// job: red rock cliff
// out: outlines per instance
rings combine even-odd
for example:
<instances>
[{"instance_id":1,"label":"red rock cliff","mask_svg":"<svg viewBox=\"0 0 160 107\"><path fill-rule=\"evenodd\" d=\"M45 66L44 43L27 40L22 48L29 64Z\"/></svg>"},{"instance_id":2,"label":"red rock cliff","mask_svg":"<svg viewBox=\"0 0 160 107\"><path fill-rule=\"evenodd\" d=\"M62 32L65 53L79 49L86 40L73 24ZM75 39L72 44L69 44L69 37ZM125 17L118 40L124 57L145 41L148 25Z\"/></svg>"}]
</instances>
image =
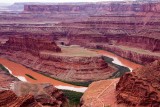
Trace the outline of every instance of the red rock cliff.
<instances>
[{"instance_id":1,"label":"red rock cliff","mask_svg":"<svg viewBox=\"0 0 160 107\"><path fill-rule=\"evenodd\" d=\"M119 11L140 11L149 12L151 11L158 12L160 11L159 6L160 4L156 3L140 3L134 2L130 3L124 2L112 2L108 3L99 3L95 4L91 3L81 4L77 5L73 4L62 4L58 5L54 4L48 5L49 4L44 5L38 4L31 5L33 4L24 5L24 11L35 12L62 12L71 11L69 12L76 11L90 11L88 10L92 9L92 11L102 10L107 11L114 11L112 12Z\"/></svg>"},{"instance_id":2,"label":"red rock cliff","mask_svg":"<svg viewBox=\"0 0 160 107\"><path fill-rule=\"evenodd\" d=\"M6 44L2 47L10 49L23 51L27 51L33 54L34 55L39 55L39 51L46 50L48 50L56 52L61 52L61 50L56 44L54 41L51 41L43 39L36 38L24 37L9 37L9 40L5 43Z\"/></svg>"},{"instance_id":3,"label":"red rock cliff","mask_svg":"<svg viewBox=\"0 0 160 107\"><path fill-rule=\"evenodd\" d=\"M123 36L123 37L117 40L117 44L125 45L133 47L140 47L140 48L149 50L154 51L160 51L160 39L146 37L134 36Z\"/></svg>"},{"instance_id":4,"label":"red rock cliff","mask_svg":"<svg viewBox=\"0 0 160 107\"><path fill-rule=\"evenodd\" d=\"M68 107L68 100L65 95L64 95L62 91L59 90L52 85L48 83L44 83L34 84L22 82L16 82L12 84L13 88L12 90L19 96L24 96L30 94L32 94L37 102L38 102L44 106L46 106L53 107L51 106L60 107Z\"/></svg>"},{"instance_id":5,"label":"red rock cliff","mask_svg":"<svg viewBox=\"0 0 160 107\"><path fill-rule=\"evenodd\" d=\"M138 69L131 73L127 73L123 76L121 77L119 82L118 83L116 87L117 95L117 102L120 103L124 103L130 106L132 105L135 106L145 106L156 107L160 106L160 86L159 82L160 74L160 61L156 61L140 69Z\"/></svg>"},{"instance_id":6,"label":"red rock cliff","mask_svg":"<svg viewBox=\"0 0 160 107\"><path fill-rule=\"evenodd\" d=\"M0 91L0 106L3 107L42 107L42 105L36 102L33 96L28 94L28 95L23 96L19 97L13 92L9 90L3 90L5 91Z\"/></svg>"}]
</instances>

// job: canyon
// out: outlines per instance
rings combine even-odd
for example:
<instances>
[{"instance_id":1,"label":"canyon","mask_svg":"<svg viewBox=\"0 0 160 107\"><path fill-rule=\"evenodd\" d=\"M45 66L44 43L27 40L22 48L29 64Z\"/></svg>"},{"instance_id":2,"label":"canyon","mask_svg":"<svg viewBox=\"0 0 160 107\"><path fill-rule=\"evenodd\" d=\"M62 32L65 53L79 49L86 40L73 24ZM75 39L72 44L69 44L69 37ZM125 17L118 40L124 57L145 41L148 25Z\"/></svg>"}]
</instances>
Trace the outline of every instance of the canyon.
<instances>
[{"instance_id":1,"label":"canyon","mask_svg":"<svg viewBox=\"0 0 160 107\"><path fill-rule=\"evenodd\" d=\"M81 103L82 107L90 107L90 106L94 107L111 106L116 107L120 107L135 106L142 107L146 106L149 107L154 106L156 107L160 105L159 94L159 85L158 81L159 75L160 61L155 61L143 67L137 69L132 72L124 74L120 79L112 79L104 80L92 83L86 91L84 95L83 95L81 99Z\"/></svg>"},{"instance_id":2,"label":"canyon","mask_svg":"<svg viewBox=\"0 0 160 107\"><path fill-rule=\"evenodd\" d=\"M28 107L35 107L52 106L63 106L67 107L68 105L68 100L61 90L59 90L52 85L48 83L36 83L32 84L32 83L21 82L18 78L11 75L7 69L4 68L6 67L1 66L0 69L1 69L0 72L1 76L0 81L1 88L0 86L0 106L10 107L13 106L19 107L23 106Z\"/></svg>"},{"instance_id":3,"label":"canyon","mask_svg":"<svg viewBox=\"0 0 160 107\"><path fill-rule=\"evenodd\" d=\"M48 75L51 77L57 78L62 80L79 82L84 81L92 81L96 80L105 79L112 75L112 74L115 70L104 61L99 54L96 53L79 47L61 47L61 49L53 42L42 40L44 41L41 41L30 38L29 39L21 37L10 37L8 41L4 44L1 47L2 51L1 52L1 57L3 57L16 62L24 65L27 67L31 68L37 72L40 73ZM98 75L103 74L103 77Z\"/></svg>"},{"instance_id":4,"label":"canyon","mask_svg":"<svg viewBox=\"0 0 160 107\"><path fill-rule=\"evenodd\" d=\"M152 63L145 66L146 67L141 68L138 70L136 70L132 73L127 73L123 76L120 79L116 87L117 94L118 93L116 97L117 97L117 102L120 103L124 103L130 105L147 106L159 106L160 102L159 97L159 82L158 78L159 78L160 65L160 61L156 61ZM121 88L124 87L126 88ZM130 88L133 87L135 88ZM127 96L127 100L126 98Z\"/></svg>"},{"instance_id":5,"label":"canyon","mask_svg":"<svg viewBox=\"0 0 160 107\"><path fill-rule=\"evenodd\" d=\"M2 69L2 65L0 65L0 83L1 87L0 90L2 90L6 89L6 90L10 88L10 84L16 81L19 81L19 79L13 76L8 72L4 69Z\"/></svg>"},{"instance_id":6,"label":"canyon","mask_svg":"<svg viewBox=\"0 0 160 107\"><path fill-rule=\"evenodd\" d=\"M58 107L60 106L65 107L63 106L67 107L69 106L68 104L68 100L65 95L64 95L62 91L60 91L53 86L54 85L46 84L35 84L20 82L16 82L12 84L12 88L9 90L4 90L0 91L0 97L1 95L0 102L0 106L11 107L11 106L22 107L42 107L53 106Z\"/></svg>"},{"instance_id":7,"label":"canyon","mask_svg":"<svg viewBox=\"0 0 160 107\"><path fill-rule=\"evenodd\" d=\"M3 19L3 23L0 24L0 29L1 29L0 33L3 38L8 38L8 36L17 35L23 35L23 36L27 33L34 36L38 35L43 37L45 35L50 35L54 38L59 39L55 41L58 41L64 38L66 38L68 42L65 44L72 45L76 44L84 47L95 48L101 48L105 50L113 52L121 56L133 61L137 63L144 64L150 63L156 59L159 59L160 44L159 31L159 3L155 2L151 3L135 2L137 3L113 2L109 3L85 4L73 5L75 4L61 4L57 5L51 4L52 5L43 4L45 5L40 4L40 5L36 4L32 5L33 4L28 4L24 5L24 11L20 13L19 12L20 16L15 17L14 12L13 14L7 13L10 17L10 19ZM40 12L42 12L41 17L38 17ZM7 16L2 14L1 18L2 17ZM89 8L93 8L92 12Z\"/></svg>"},{"instance_id":8,"label":"canyon","mask_svg":"<svg viewBox=\"0 0 160 107\"><path fill-rule=\"evenodd\" d=\"M12 82L12 88L7 91L2 90L1 94L5 92L9 95L14 95L14 98L19 100L22 97L31 93L32 95L24 98L32 99L32 104L38 106L44 106L47 101L48 106L55 105L66 107L67 100L61 91L60 91L55 88L64 89L72 89L73 91L84 92L79 106L86 107L103 107L107 106L118 107L136 106L141 107L146 106L153 107L157 107L160 105L159 96L159 83L160 51L160 13L160 5L159 1L138 1L126 1L87 3L49 3L25 3L15 4L10 7L11 8L18 6L22 10L6 11L0 11L0 63L7 69L13 73L8 74L0 70L2 80L1 84L5 86L1 88L8 88ZM117 66L123 67L127 67L131 72L124 73L121 77L109 79L118 69ZM88 88L69 84L64 82L92 82ZM104 61L104 56L107 58L111 58L111 62ZM23 77L28 83L24 82L22 78L20 83L19 76ZM31 89L30 87L35 87L35 89ZM7 80L6 84L3 82ZM37 92L34 91L38 88ZM118 64L115 66L112 64Z\"/></svg>"}]
</instances>

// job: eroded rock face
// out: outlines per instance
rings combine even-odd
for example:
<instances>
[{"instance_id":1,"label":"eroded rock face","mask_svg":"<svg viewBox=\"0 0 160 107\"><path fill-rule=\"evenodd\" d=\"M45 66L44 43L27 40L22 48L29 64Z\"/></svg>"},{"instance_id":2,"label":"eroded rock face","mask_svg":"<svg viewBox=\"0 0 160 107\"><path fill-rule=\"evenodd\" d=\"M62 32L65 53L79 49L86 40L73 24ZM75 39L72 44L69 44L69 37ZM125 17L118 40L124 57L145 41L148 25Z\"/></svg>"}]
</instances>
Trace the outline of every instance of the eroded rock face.
<instances>
[{"instance_id":1,"label":"eroded rock face","mask_svg":"<svg viewBox=\"0 0 160 107\"><path fill-rule=\"evenodd\" d=\"M110 42L106 43L101 42L103 43L90 42L86 44L85 42L80 39L74 39L74 42L71 43L76 44L84 47L96 49L101 49L112 52L122 57L130 60L140 64L145 64L150 63L156 60L160 59L160 55L159 51L156 51L154 52L150 50L146 50L141 48L137 48L139 47L137 46L149 49L152 49L152 47L157 44L158 46L156 46L157 50L159 48L159 42L156 42L154 45L154 43L153 41L153 45L148 45L150 44L146 45L146 44L144 45L140 43L137 43L133 44L130 42L126 42L114 44L115 45L108 43Z\"/></svg>"},{"instance_id":2,"label":"eroded rock face","mask_svg":"<svg viewBox=\"0 0 160 107\"><path fill-rule=\"evenodd\" d=\"M112 74L114 71L114 69L109 66L108 65L104 60L102 60L101 56L93 57L84 57L78 58L74 57L58 56L49 56L48 54L46 55L42 55L41 58L34 56L33 55L29 53L25 53L17 51L13 51L17 53L13 55L12 53L8 52L4 52L1 56L16 62L24 65L27 67L31 68L37 72L40 72L44 74L48 75L52 77L57 78L68 81L90 81L94 80L105 79L112 75Z\"/></svg>"},{"instance_id":3,"label":"eroded rock face","mask_svg":"<svg viewBox=\"0 0 160 107\"><path fill-rule=\"evenodd\" d=\"M102 58L101 55L98 54L94 52L81 48L63 48L63 52L59 53L55 53L52 49L55 46L53 43L53 47L51 43L51 48L51 49L45 48L44 49L49 49L47 50L43 50L43 47L47 46L44 42L44 44L38 44L37 46L36 42L27 43L25 44L25 39L21 38L18 38L17 41L13 41L17 39L10 40L7 42L2 47L1 56L16 62L24 65L27 67L31 68L36 71L48 75L52 77L57 78L68 81L91 81L96 80L105 79L112 75L114 71L114 69L107 64Z\"/></svg>"},{"instance_id":4,"label":"eroded rock face","mask_svg":"<svg viewBox=\"0 0 160 107\"><path fill-rule=\"evenodd\" d=\"M116 85L119 80L120 79L109 79L107 80L103 80L95 82L93 82L93 83L89 85L88 89L86 90L84 94L81 98L81 107L102 107L106 106L107 107L125 107L121 105L117 105L116 100L115 94L116 96L115 89Z\"/></svg>"},{"instance_id":5,"label":"eroded rock face","mask_svg":"<svg viewBox=\"0 0 160 107\"><path fill-rule=\"evenodd\" d=\"M95 30L83 30L85 31L80 31L75 34L71 34L68 38L69 42L69 44L74 44L82 46L85 46L90 43L105 43L109 42L108 38L99 32Z\"/></svg>"},{"instance_id":6,"label":"eroded rock face","mask_svg":"<svg viewBox=\"0 0 160 107\"><path fill-rule=\"evenodd\" d=\"M118 83L116 87L117 95L117 102L120 103L124 103L131 106L131 105L138 106L147 106L156 107L160 106L160 86L159 82L160 74L159 76L160 68L160 61L156 61L140 69L138 69L131 73L127 73L123 76L121 77L119 82Z\"/></svg>"},{"instance_id":7,"label":"eroded rock face","mask_svg":"<svg viewBox=\"0 0 160 107\"><path fill-rule=\"evenodd\" d=\"M160 55L158 51L157 53L155 52L151 52L146 50L135 48L125 46L117 45L118 46L112 45L102 45L99 47L103 47L101 48L112 52L113 52L118 55L125 58L138 63L141 64L145 65L146 64L150 63L156 60L159 60L160 59Z\"/></svg>"},{"instance_id":8,"label":"eroded rock face","mask_svg":"<svg viewBox=\"0 0 160 107\"><path fill-rule=\"evenodd\" d=\"M96 107L101 107L105 106L114 107L135 107L133 106L140 107L159 107L160 105L160 92L159 88L160 88L159 80L160 74L159 75L160 69L160 60L151 63L141 68L139 68L133 71L134 72L127 73L124 75L119 79L113 79L103 80L95 82L93 82L85 92L81 99L81 103L82 107L91 107L89 106Z\"/></svg>"},{"instance_id":9,"label":"eroded rock face","mask_svg":"<svg viewBox=\"0 0 160 107\"><path fill-rule=\"evenodd\" d=\"M9 39L5 44L3 47L3 48L8 49L18 50L32 53L34 55L39 55L39 52L43 50L49 50L55 52L61 52L61 50L56 44L54 41L51 41L43 39L30 37L9 37Z\"/></svg>"},{"instance_id":10,"label":"eroded rock face","mask_svg":"<svg viewBox=\"0 0 160 107\"><path fill-rule=\"evenodd\" d=\"M15 77L10 74L9 73L8 71L0 70L0 87L1 85L0 90L9 89L10 87L10 83L12 83L16 81L19 81L19 79Z\"/></svg>"},{"instance_id":11,"label":"eroded rock face","mask_svg":"<svg viewBox=\"0 0 160 107\"><path fill-rule=\"evenodd\" d=\"M76 5L72 4L68 4L54 5L56 4L50 5L40 5L36 4L32 5L33 4L25 5L24 8L25 11L34 12L63 12L70 11L68 12L77 11L89 11L90 9L95 12L97 10L101 9L101 11L108 11L112 12L121 11L141 11L148 12L152 11L156 12L160 11L159 7L157 3L140 3L142 4L135 2L130 3L120 2L109 2L111 3L102 4L104 3L91 4L93 3L87 4L82 4Z\"/></svg>"},{"instance_id":12,"label":"eroded rock face","mask_svg":"<svg viewBox=\"0 0 160 107\"><path fill-rule=\"evenodd\" d=\"M160 39L157 39L145 37L142 37L138 36L140 37L130 36L126 36L122 38L117 40L117 44L120 44L125 46L126 44L126 46L137 47L148 50L155 51L160 51Z\"/></svg>"},{"instance_id":13,"label":"eroded rock face","mask_svg":"<svg viewBox=\"0 0 160 107\"><path fill-rule=\"evenodd\" d=\"M28 95L18 97L13 91L7 90L2 90L4 91L0 91L0 106L3 107L14 107L12 106L17 107L44 107L36 101L33 96L34 95L26 94Z\"/></svg>"},{"instance_id":14,"label":"eroded rock face","mask_svg":"<svg viewBox=\"0 0 160 107\"><path fill-rule=\"evenodd\" d=\"M44 106L48 106L63 107L68 107L68 101L66 97L63 93L63 92L54 87L53 85L45 83L35 84L28 83L22 82L16 82L12 84L12 88L13 92L14 92L19 96L24 96L28 94L32 94L37 102L38 102Z\"/></svg>"}]
</instances>

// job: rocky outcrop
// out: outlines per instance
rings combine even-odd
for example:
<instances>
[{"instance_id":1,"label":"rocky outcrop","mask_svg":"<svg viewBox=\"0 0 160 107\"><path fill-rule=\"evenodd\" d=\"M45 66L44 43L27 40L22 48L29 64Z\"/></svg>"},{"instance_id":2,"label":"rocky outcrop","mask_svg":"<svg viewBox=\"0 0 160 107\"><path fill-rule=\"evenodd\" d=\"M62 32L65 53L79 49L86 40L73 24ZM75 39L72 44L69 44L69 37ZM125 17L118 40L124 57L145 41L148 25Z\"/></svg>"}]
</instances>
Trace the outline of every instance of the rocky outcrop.
<instances>
[{"instance_id":1,"label":"rocky outcrop","mask_svg":"<svg viewBox=\"0 0 160 107\"><path fill-rule=\"evenodd\" d=\"M34 84L22 82L16 82L12 84L12 89L14 93L15 91L16 95L21 96L26 96L24 95L32 94L37 102L44 106L49 106L62 107L66 107L70 106L68 104L68 100L64 94L62 94L64 93L53 86L53 85L45 83Z\"/></svg>"},{"instance_id":2,"label":"rocky outcrop","mask_svg":"<svg viewBox=\"0 0 160 107\"><path fill-rule=\"evenodd\" d=\"M16 81L19 81L19 79L13 76L7 71L1 70L1 64L0 67L0 87L1 85L0 90L9 89L10 87L10 83L12 83Z\"/></svg>"},{"instance_id":3,"label":"rocky outcrop","mask_svg":"<svg viewBox=\"0 0 160 107\"><path fill-rule=\"evenodd\" d=\"M160 95L159 86L160 88L159 80L160 74L159 76L160 68L160 61L156 61L151 64L149 64L146 66L131 73L127 73L123 76L121 78L116 87L117 95L117 102L120 103L124 103L128 105L139 106L147 106L156 107L160 106Z\"/></svg>"},{"instance_id":4,"label":"rocky outcrop","mask_svg":"<svg viewBox=\"0 0 160 107\"><path fill-rule=\"evenodd\" d=\"M141 64L145 64L150 63L156 60L160 59L160 55L158 50L158 52L154 52L147 50L142 49L142 48L138 48L138 45L136 48L136 44L131 46L130 45L129 46L130 42L128 42L128 46L127 47L127 43L122 45L122 43L118 44L118 43L114 45L111 43L110 42L106 43L98 43L94 42L88 43L87 44L84 42L78 39L74 39L74 42L70 43L71 44L75 44L88 48L98 49L102 49L107 51L112 52L122 57L130 60L137 63ZM150 47L147 47L145 44L144 45L140 45L140 44L144 44L139 41L139 47L141 47L145 48L145 47L149 49L150 48L152 48L151 44ZM155 44L157 43L153 44L153 45L157 45ZM158 45L157 50L159 47ZM158 44L160 43L158 42L157 42Z\"/></svg>"},{"instance_id":5,"label":"rocky outcrop","mask_svg":"<svg viewBox=\"0 0 160 107\"><path fill-rule=\"evenodd\" d=\"M85 92L81 98L81 107L106 107L104 106L109 107L123 107L125 106L117 105L116 100L116 96L115 98L116 94L115 91L116 85L119 80L120 79L109 79L107 80L103 80L95 82L94 82L91 84L90 84L88 88Z\"/></svg>"},{"instance_id":6,"label":"rocky outcrop","mask_svg":"<svg viewBox=\"0 0 160 107\"><path fill-rule=\"evenodd\" d=\"M133 106L140 107L159 107L160 105L160 93L159 89L160 87L159 80L160 74L159 76L160 68L160 60L151 63L141 68L139 68L133 71L134 72L127 73L120 78L120 80L118 79L111 79L94 82L93 82L85 92L81 99L81 103L82 107L91 107L89 106L96 107L101 107L105 106L114 107L135 107Z\"/></svg>"},{"instance_id":7,"label":"rocky outcrop","mask_svg":"<svg viewBox=\"0 0 160 107\"><path fill-rule=\"evenodd\" d=\"M4 71L0 70L0 106L5 107L10 107L14 106L19 107L38 107L47 106L52 107L50 106L61 107L68 107L68 100L64 94L63 93L63 92L59 90L52 85L48 83L39 83L33 84L25 82L20 82L17 78L12 76L8 71ZM13 91L8 91L11 90Z\"/></svg>"},{"instance_id":8,"label":"rocky outcrop","mask_svg":"<svg viewBox=\"0 0 160 107\"><path fill-rule=\"evenodd\" d=\"M13 91L7 90L3 90L5 91L0 91L0 106L3 107L1 106L6 107L14 107L12 106L17 107L42 107L42 105L35 101L34 97L33 96L33 95L26 94L28 95L18 97Z\"/></svg>"},{"instance_id":9,"label":"rocky outcrop","mask_svg":"<svg viewBox=\"0 0 160 107\"><path fill-rule=\"evenodd\" d=\"M160 59L160 57L159 52L156 53L141 49L138 49L125 46L121 46L107 45L100 45L98 46L103 48L101 49L106 49L104 50L110 51L124 58L128 59L137 63L144 64L150 63L156 60Z\"/></svg>"},{"instance_id":10,"label":"rocky outcrop","mask_svg":"<svg viewBox=\"0 0 160 107\"><path fill-rule=\"evenodd\" d=\"M94 12L98 10L105 11L115 12L120 11L133 11L138 12L136 11L142 12L140 11L147 12L152 12L150 11L158 12L160 11L159 6L159 4L157 3L145 3L129 2L131 3L123 2L111 2L107 3L95 3L97 4L91 3L81 4L79 3L78 5L72 4L58 4L60 5L52 4L51 5L45 4L37 4L31 5L33 4L28 4L24 5L24 11L33 12L77 12L93 10L91 11Z\"/></svg>"},{"instance_id":11,"label":"rocky outcrop","mask_svg":"<svg viewBox=\"0 0 160 107\"><path fill-rule=\"evenodd\" d=\"M100 33L96 31L92 30L87 30L85 31L81 31L76 34L71 35L68 37L69 41L69 44L75 44L83 46L82 45L82 44L95 43L100 43L98 42L105 43L109 41L107 37Z\"/></svg>"},{"instance_id":12,"label":"rocky outcrop","mask_svg":"<svg viewBox=\"0 0 160 107\"><path fill-rule=\"evenodd\" d=\"M150 38L146 37L142 37L138 36L139 37L135 36L126 36L122 37L122 38L117 40L117 45L121 44L120 45L135 47L139 47L140 48L149 50L154 51L160 51L160 39Z\"/></svg>"},{"instance_id":13,"label":"rocky outcrop","mask_svg":"<svg viewBox=\"0 0 160 107\"><path fill-rule=\"evenodd\" d=\"M100 55L95 52L79 47L60 47L62 48L62 52L61 53L57 53L53 51L49 50L43 50L43 47L45 44L39 44L38 43L38 48L42 50L34 50L37 49L36 42L32 42L28 44L21 44L22 43L24 39L20 39L20 43L18 38L17 42L12 42L16 44L12 45L8 45L13 43L7 42L2 47L1 56L11 60L18 63L25 65L27 67L31 68L36 71L47 75L51 77L57 78L62 80L71 81L92 81L96 80L105 79L112 75L112 74L115 70L107 64L102 58L101 55ZM38 55L34 54L33 53L33 52L37 52L38 51ZM26 45L32 47L30 48L26 48ZM28 51L24 51L24 49L28 49ZM55 46L53 43L53 47Z\"/></svg>"},{"instance_id":14,"label":"rocky outcrop","mask_svg":"<svg viewBox=\"0 0 160 107\"><path fill-rule=\"evenodd\" d=\"M9 40L4 44L3 48L7 49L11 49L19 51L20 49L20 51L24 51L27 52L25 51L32 53L34 55L39 55L39 52L43 50L49 50L55 52L61 52L61 50L56 44L54 41L51 41L43 39L27 37L9 37Z\"/></svg>"},{"instance_id":15,"label":"rocky outcrop","mask_svg":"<svg viewBox=\"0 0 160 107\"><path fill-rule=\"evenodd\" d=\"M108 65L108 64L104 62L100 56L94 57L77 57L59 56L57 55L53 56L53 55L51 56L47 54L46 55L44 54L41 58L33 56L33 55L28 53L18 52L14 55L11 53L7 53L7 55L5 51L5 54L1 55L2 56L6 58L16 62L24 65L27 67L31 68L37 72L48 75L49 76L54 78L58 78L62 80L71 81L91 81L96 80L105 79L112 75L112 74L114 71L114 69L109 66ZM16 52L15 50L14 52Z\"/></svg>"}]
</instances>

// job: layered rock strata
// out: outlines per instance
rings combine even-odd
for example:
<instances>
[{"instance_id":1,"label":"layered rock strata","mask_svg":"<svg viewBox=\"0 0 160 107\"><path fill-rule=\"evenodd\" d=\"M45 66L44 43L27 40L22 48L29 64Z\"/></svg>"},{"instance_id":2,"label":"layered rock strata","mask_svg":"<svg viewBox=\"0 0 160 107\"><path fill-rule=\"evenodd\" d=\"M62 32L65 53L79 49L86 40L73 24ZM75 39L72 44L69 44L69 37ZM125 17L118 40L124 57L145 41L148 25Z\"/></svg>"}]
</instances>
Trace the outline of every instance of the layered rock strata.
<instances>
[{"instance_id":1,"label":"layered rock strata","mask_svg":"<svg viewBox=\"0 0 160 107\"><path fill-rule=\"evenodd\" d=\"M145 65L144 64L150 63L156 60L159 60L160 58L160 53L158 52L153 52L146 50L144 50L140 48L135 48L127 46L117 45L99 45L97 46L101 48L102 49L106 49L104 50L110 51L124 58L128 59L137 63Z\"/></svg>"},{"instance_id":2,"label":"layered rock strata","mask_svg":"<svg viewBox=\"0 0 160 107\"><path fill-rule=\"evenodd\" d=\"M71 34L68 38L69 42L69 44L74 44L82 46L86 44L87 45L89 43L100 43L98 42L102 43L106 43L109 42L108 38L99 32L94 30L84 30L86 31L81 31L75 34Z\"/></svg>"},{"instance_id":3,"label":"layered rock strata","mask_svg":"<svg viewBox=\"0 0 160 107\"><path fill-rule=\"evenodd\" d=\"M146 66L131 73L127 73L123 76L121 78L116 87L117 95L117 102L120 103L124 103L128 105L139 106L149 106L156 107L160 106L160 93L159 89L160 87L159 80L160 74L159 76L160 68L160 61L156 61L151 64L149 64Z\"/></svg>"},{"instance_id":4,"label":"layered rock strata","mask_svg":"<svg viewBox=\"0 0 160 107\"><path fill-rule=\"evenodd\" d=\"M107 64L102 58L101 55L98 54L89 50L78 47L64 47L60 50L63 52L59 53L49 50L39 50L38 56L32 53L34 51L38 52L32 48L34 50L24 52L23 50L26 49L26 44L20 44L17 42L14 43L16 44L12 46L9 42L5 42L7 43L2 46L1 56L16 62L24 65L27 67L31 68L36 71L50 76L56 78L57 78L68 81L90 81L102 79L105 79L112 75L114 71L114 69ZM32 44L34 46L30 46L33 47L38 44ZM44 46L39 44L42 48ZM21 40L19 41L23 40L25 39L19 39ZM16 46L13 48L11 47Z\"/></svg>"},{"instance_id":5,"label":"layered rock strata","mask_svg":"<svg viewBox=\"0 0 160 107\"><path fill-rule=\"evenodd\" d=\"M103 10L113 12L117 11L121 12L126 11L136 11L134 12L140 11L151 12L149 11L159 12L160 10L158 4L159 3L142 3L135 1L137 2L129 2L131 3L123 2L115 2L101 3L101 2L96 4L92 3L80 4L76 5L72 4L60 4L58 5L54 4L50 5L46 4L47 5L43 5L33 4L35 5L29 4L27 6L27 3L24 7L25 12L26 11L33 12L68 12L66 11L74 12L85 11L89 11L91 9L94 13L97 10Z\"/></svg>"},{"instance_id":6,"label":"layered rock strata","mask_svg":"<svg viewBox=\"0 0 160 107\"><path fill-rule=\"evenodd\" d=\"M87 43L87 44L79 39L74 39L74 40L72 39L71 41L75 41L69 44L76 44L87 48L100 49L101 49L112 52L122 57L130 60L137 63L141 64L145 64L150 63L156 60L160 59L160 52L158 51L153 52L153 51L142 49L135 46L138 45L141 47L145 47L149 49L150 48L151 50L152 46L151 44L150 47L147 47L147 45L140 45L141 43L138 44L138 43L134 45L134 43L131 47L130 44L131 46L131 41L130 43L129 41L127 46L127 42L122 43L120 44L113 44L109 42L107 43L101 43L93 42ZM157 41L154 45L158 44L160 43L158 42ZM156 47L158 50L159 46L159 45ZM126 45L121 45L124 44L125 44L126 43Z\"/></svg>"},{"instance_id":7,"label":"layered rock strata","mask_svg":"<svg viewBox=\"0 0 160 107\"><path fill-rule=\"evenodd\" d=\"M155 51L160 51L160 39L150 38L146 37L142 37L138 36L139 37L130 36L126 36L122 38L118 40L117 39L117 44L124 45L124 46L137 47L148 50Z\"/></svg>"},{"instance_id":8,"label":"layered rock strata","mask_svg":"<svg viewBox=\"0 0 160 107\"><path fill-rule=\"evenodd\" d=\"M62 94L64 93L53 86L53 85L45 83L35 84L28 83L22 82L16 82L12 84L12 88L11 88L16 94L16 95L20 96L24 96L28 94L32 94L37 102L39 102L41 105L46 106L64 107L68 107L69 106L68 104L68 100L64 94Z\"/></svg>"},{"instance_id":9,"label":"layered rock strata","mask_svg":"<svg viewBox=\"0 0 160 107\"><path fill-rule=\"evenodd\" d=\"M68 107L68 100L65 95L64 95L62 91L59 90L52 85L48 83L41 83L33 84L24 82L20 82L17 78L12 76L13 75L8 74L8 72L6 71L0 71L0 86L0 106L5 107L13 107L11 106L18 107L41 107L45 106L50 107L50 106L61 107Z\"/></svg>"},{"instance_id":10,"label":"layered rock strata","mask_svg":"<svg viewBox=\"0 0 160 107\"><path fill-rule=\"evenodd\" d=\"M6 44L2 47L6 49L6 48L15 50L20 51L18 50L22 51L29 52L33 54L34 55L39 55L39 52L43 50L49 50L55 52L61 52L61 50L56 44L54 41L51 41L43 39L27 37L9 37L9 40L5 43Z\"/></svg>"},{"instance_id":11,"label":"layered rock strata","mask_svg":"<svg viewBox=\"0 0 160 107\"><path fill-rule=\"evenodd\" d=\"M128 73L127 73L124 75L119 79L112 79L94 82L91 84L84 94L81 99L81 103L82 107L91 107L89 106L96 107L101 107L105 106L116 107L126 107L130 106L135 107L133 106L144 107L159 107L160 105L160 101L159 80L160 74L159 76L160 68L160 60L159 60L146 65L146 66L137 69L132 72Z\"/></svg>"},{"instance_id":12,"label":"layered rock strata","mask_svg":"<svg viewBox=\"0 0 160 107\"><path fill-rule=\"evenodd\" d=\"M5 91L0 91L0 106L3 107L42 107L42 105L37 102L36 101L33 96L28 94L24 96L18 97L13 91L7 90L3 90Z\"/></svg>"}]
</instances>

